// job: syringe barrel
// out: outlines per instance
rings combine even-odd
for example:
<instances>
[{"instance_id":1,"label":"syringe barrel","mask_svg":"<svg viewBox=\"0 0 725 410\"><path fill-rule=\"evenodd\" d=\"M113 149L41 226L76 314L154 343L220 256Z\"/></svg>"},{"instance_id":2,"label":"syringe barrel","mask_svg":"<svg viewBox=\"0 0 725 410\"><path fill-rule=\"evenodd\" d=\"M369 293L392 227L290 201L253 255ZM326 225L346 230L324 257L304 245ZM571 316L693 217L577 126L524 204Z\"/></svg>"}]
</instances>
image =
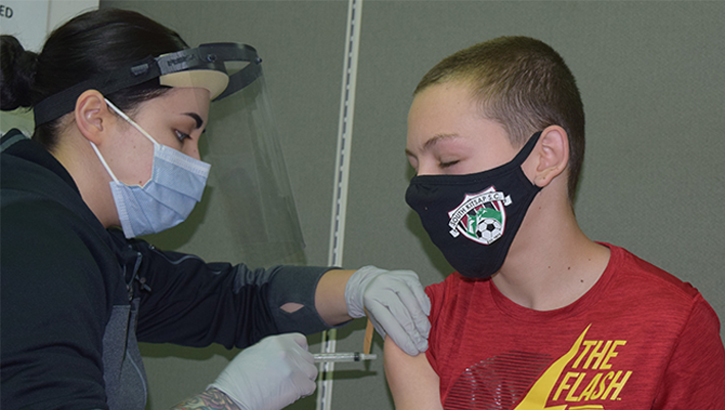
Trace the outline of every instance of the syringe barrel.
<instances>
[{"instance_id":1,"label":"syringe barrel","mask_svg":"<svg viewBox=\"0 0 725 410\"><path fill-rule=\"evenodd\" d=\"M377 355L373 354L367 354L356 352L341 352L339 353L323 353L313 354L314 360L317 362L354 362L366 360L373 360L377 358Z\"/></svg>"}]
</instances>

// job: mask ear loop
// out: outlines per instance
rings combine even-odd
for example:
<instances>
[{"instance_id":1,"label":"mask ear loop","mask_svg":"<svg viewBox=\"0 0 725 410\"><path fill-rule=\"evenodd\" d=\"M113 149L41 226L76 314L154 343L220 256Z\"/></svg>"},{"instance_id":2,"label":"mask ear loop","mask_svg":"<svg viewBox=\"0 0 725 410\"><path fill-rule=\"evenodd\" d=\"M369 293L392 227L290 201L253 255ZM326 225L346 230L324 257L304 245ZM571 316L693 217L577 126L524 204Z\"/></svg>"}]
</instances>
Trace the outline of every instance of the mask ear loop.
<instances>
[{"instance_id":1,"label":"mask ear loop","mask_svg":"<svg viewBox=\"0 0 725 410\"><path fill-rule=\"evenodd\" d=\"M91 141L89 141L98 158L99 158L102 164L114 181L114 182L119 183L119 181L106 162L96 145Z\"/></svg>"},{"instance_id":2,"label":"mask ear loop","mask_svg":"<svg viewBox=\"0 0 725 410\"><path fill-rule=\"evenodd\" d=\"M108 100L109 99L104 98L105 102L121 117L128 122L142 134L152 142L155 149L158 144L150 135L124 113ZM121 183L112 171L97 147L92 141L89 141L93 149L100 160L102 164L109 174L116 183Z\"/></svg>"},{"instance_id":3,"label":"mask ear loop","mask_svg":"<svg viewBox=\"0 0 725 410\"><path fill-rule=\"evenodd\" d=\"M153 143L155 148L160 144L156 141L144 130L134 121L112 103L108 99L104 98L105 102L120 116L129 123Z\"/></svg>"}]
</instances>

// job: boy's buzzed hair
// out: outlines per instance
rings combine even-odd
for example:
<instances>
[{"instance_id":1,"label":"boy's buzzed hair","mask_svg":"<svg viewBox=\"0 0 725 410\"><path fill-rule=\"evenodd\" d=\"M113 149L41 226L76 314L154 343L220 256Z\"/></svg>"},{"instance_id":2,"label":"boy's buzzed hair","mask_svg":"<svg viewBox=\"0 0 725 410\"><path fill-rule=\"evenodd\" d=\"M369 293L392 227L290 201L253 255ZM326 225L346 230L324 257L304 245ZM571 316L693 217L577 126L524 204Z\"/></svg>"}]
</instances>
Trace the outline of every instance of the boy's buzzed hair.
<instances>
[{"instance_id":1,"label":"boy's buzzed hair","mask_svg":"<svg viewBox=\"0 0 725 410\"><path fill-rule=\"evenodd\" d=\"M584 114L582 101L573 75L559 54L548 45L536 39L518 36L514 37L501 37L466 48L442 60L425 75L416 88L414 95L431 85L452 81L458 81L469 84L475 99L479 101L482 115L486 118L500 122L508 134L511 142L515 147L523 146L531 135L551 125L559 125L567 132L570 152L568 166L569 171L568 188L569 201L573 204L584 154Z\"/></svg>"}]
</instances>

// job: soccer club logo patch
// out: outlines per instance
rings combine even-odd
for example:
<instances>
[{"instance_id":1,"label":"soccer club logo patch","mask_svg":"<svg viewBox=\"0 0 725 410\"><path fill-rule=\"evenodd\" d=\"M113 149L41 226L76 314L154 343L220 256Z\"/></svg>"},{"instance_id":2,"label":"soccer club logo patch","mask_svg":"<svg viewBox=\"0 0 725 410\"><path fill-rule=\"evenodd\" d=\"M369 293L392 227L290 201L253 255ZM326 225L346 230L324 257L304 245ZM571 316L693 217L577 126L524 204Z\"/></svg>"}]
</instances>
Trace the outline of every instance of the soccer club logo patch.
<instances>
[{"instance_id":1,"label":"soccer club logo patch","mask_svg":"<svg viewBox=\"0 0 725 410\"><path fill-rule=\"evenodd\" d=\"M450 233L454 238L462 234L467 238L481 244L488 245L499 239L505 230L506 214L505 209L513 200L502 192L496 192L494 185L483 191L475 194L467 194L461 204L448 213Z\"/></svg>"}]
</instances>

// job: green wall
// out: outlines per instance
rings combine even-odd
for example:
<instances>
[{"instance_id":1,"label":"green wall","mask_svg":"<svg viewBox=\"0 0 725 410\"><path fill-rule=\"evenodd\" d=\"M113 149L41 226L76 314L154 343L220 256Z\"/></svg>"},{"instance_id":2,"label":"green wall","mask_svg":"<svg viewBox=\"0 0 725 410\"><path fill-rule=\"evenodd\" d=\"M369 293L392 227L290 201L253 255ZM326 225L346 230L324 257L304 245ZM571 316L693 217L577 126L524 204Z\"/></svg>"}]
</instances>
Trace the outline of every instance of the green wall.
<instances>
[{"instance_id":1,"label":"green wall","mask_svg":"<svg viewBox=\"0 0 725 410\"><path fill-rule=\"evenodd\" d=\"M725 233L725 143L720 136L725 127L725 2L675 1L618 2L612 1L364 1L362 10L362 28L351 164L344 266L352 268L367 264L417 270L425 284L441 281L450 269L425 235L416 217L402 199L412 173L404 154L407 112L413 88L429 67L456 50L497 36L520 34L540 38L560 52L577 77L587 113L587 153L576 209L582 227L591 238L620 245L698 287L722 319L725 315L725 274ZM179 31L190 45L215 41L239 41L255 46L264 60L264 69L306 243L305 256L307 265L327 264L340 96L348 1L101 1L101 6L136 9ZM142 346L151 387L149 409L162 409L206 387L234 354L216 346L199 350L163 345ZM385 386L381 359L366 367L357 363L336 366L332 408L361 409L392 409L392 402ZM238 253L217 240L225 225L205 216L203 205L187 224L155 238L159 245L196 253L210 260L240 261ZM359 350L365 323L355 323L339 332L338 351ZM315 409L314 396L293 405L294 409ZM372 350L382 352L379 338Z\"/></svg>"}]
</instances>

